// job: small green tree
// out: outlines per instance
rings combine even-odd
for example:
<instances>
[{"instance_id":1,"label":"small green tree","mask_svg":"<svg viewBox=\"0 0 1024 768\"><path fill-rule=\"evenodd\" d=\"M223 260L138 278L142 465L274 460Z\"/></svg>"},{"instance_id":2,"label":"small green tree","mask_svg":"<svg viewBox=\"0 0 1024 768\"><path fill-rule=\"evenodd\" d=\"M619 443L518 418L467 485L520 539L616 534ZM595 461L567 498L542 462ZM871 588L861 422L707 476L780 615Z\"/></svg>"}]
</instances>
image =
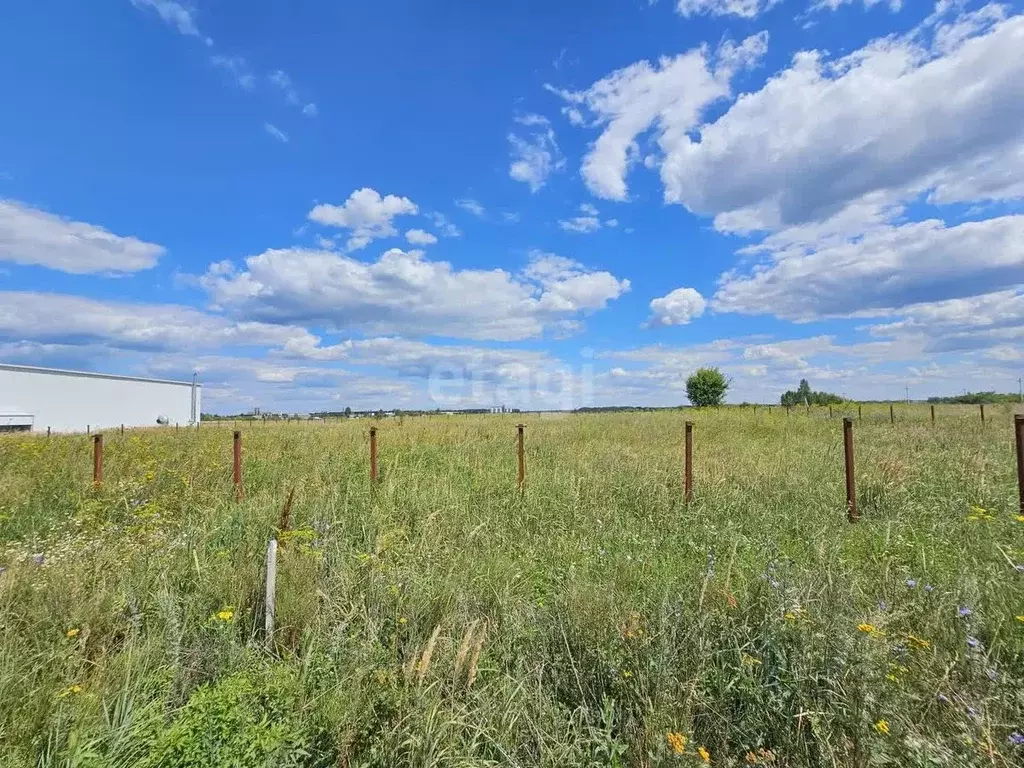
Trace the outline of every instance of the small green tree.
<instances>
[{"instance_id":1,"label":"small green tree","mask_svg":"<svg viewBox=\"0 0 1024 768\"><path fill-rule=\"evenodd\" d=\"M686 383L687 397L694 406L703 407L720 405L723 401L729 386L729 382L719 369L705 367L697 370L687 378Z\"/></svg>"}]
</instances>

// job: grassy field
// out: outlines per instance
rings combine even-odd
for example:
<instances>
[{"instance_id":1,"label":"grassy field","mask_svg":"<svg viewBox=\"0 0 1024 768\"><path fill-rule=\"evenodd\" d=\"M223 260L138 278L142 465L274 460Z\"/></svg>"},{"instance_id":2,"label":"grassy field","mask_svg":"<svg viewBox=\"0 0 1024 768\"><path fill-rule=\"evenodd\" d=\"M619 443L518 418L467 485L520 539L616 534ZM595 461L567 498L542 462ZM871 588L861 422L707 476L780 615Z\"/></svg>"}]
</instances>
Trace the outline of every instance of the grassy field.
<instances>
[{"instance_id":1,"label":"grassy field","mask_svg":"<svg viewBox=\"0 0 1024 768\"><path fill-rule=\"evenodd\" d=\"M1011 407L988 407L983 428L976 408L943 406L933 428L926 406L899 406L893 427L886 406L876 406L855 426L860 524L846 523L840 416L773 409L574 416L526 416L527 485L516 492L515 416L405 418L378 421L381 477L374 494L368 484L368 421L243 426L246 499L233 501L230 424L106 435L105 483L91 489L91 443L86 436L0 437L0 765L5 766L678 766L1020 766L1024 759L1024 640L1024 522L1018 517ZM277 630L270 653L262 632L265 550L274 535L280 539ZM683 420L695 420L695 501L682 504ZM287 531L278 532L285 500L295 490Z\"/></svg>"}]
</instances>

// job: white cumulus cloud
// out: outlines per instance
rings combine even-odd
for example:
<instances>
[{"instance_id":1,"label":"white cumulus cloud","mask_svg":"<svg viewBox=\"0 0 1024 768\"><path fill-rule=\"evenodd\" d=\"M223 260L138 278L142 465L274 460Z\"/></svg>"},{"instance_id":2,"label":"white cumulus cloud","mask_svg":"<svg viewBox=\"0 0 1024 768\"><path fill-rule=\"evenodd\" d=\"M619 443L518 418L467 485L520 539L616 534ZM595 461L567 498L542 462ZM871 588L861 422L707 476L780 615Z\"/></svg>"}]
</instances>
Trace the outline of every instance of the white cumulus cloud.
<instances>
[{"instance_id":1,"label":"white cumulus cloud","mask_svg":"<svg viewBox=\"0 0 1024 768\"><path fill-rule=\"evenodd\" d=\"M119 236L93 224L69 220L15 201L0 199L0 260L25 265L37 265L74 274L101 273L128 273L152 268L166 251L163 247L131 236Z\"/></svg>"},{"instance_id":2,"label":"white cumulus cloud","mask_svg":"<svg viewBox=\"0 0 1024 768\"><path fill-rule=\"evenodd\" d=\"M653 299L650 303L651 316L647 322L648 327L661 326L686 325L704 313L706 306L706 300L696 289L683 287L672 291L665 296Z\"/></svg>"},{"instance_id":3,"label":"white cumulus cloud","mask_svg":"<svg viewBox=\"0 0 1024 768\"><path fill-rule=\"evenodd\" d=\"M478 339L511 340L540 336L546 329L559 333L575 329L581 313L598 310L629 289L629 282L602 271L589 271L577 262L548 254L536 254L520 276L500 269L456 269L446 262L427 260L421 252L392 249L375 262L365 263L335 252L283 248L247 258L242 271L223 263L213 264L201 281L217 307L240 319L258 322L327 327L341 331L356 330L376 334L433 335Z\"/></svg>"},{"instance_id":4,"label":"white cumulus cloud","mask_svg":"<svg viewBox=\"0 0 1024 768\"><path fill-rule=\"evenodd\" d=\"M418 213L418 207L410 199L390 194L382 197L377 191L371 188L364 188L354 191L343 205L318 204L307 214L310 220L323 225L350 230L351 234L347 244L348 250L358 250L377 239L396 236L398 232L393 223L394 218L404 215L413 215Z\"/></svg>"},{"instance_id":5,"label":"white cumulus cloud","mask_svg":"<svg viewBox=\"0 0 1024 768\"><path fill-rule=\"evenodd\" d=\"M529 135L525 138L516 133L509 133L508 139L512 147L509 175L513 179L527 184L534 194L542 188L552 172L563 169L566 162L558 146L554 132L548 120L538 115L529 115L517 119L518 123L531 130Z\"/></svg>"}]
</instances>

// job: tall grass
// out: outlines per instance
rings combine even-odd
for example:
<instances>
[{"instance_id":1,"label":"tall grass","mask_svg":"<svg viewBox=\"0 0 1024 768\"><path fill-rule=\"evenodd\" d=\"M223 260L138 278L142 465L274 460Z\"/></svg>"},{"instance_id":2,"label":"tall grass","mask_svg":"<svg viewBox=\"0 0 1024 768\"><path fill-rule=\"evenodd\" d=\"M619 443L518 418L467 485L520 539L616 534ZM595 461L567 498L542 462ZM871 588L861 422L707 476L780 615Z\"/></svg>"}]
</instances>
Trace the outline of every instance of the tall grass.
<instances>
[{"instance_id":1,"label":"tall grass","mask_svg":"<svg viewBox=\"0 0 1024 768\"><path fill-rule=\"evenodd\" d=\"M926 407L898 408L895 428L884 406L866 410L855 431L861 523L846 523L840 409L784 412L781 408L582 416L526 416L527 483L516 491L515 416L435 417L379 421L380 482L373 491L368 484L368 421L243 426L246 499L233 502L230 430L220 426L106 435L105 485L91 489L91 444L85 436L0 438L0 747L0 766L393 765L643 766L705 764L803 766L1021 765L1024 748L1012 745L1024 721L1024 567L1024 522L1018 519L1010 408L988 407L983 428L976 409L943 407L933 428ZM276 649L265 651L262 610L265 547L273 535L280 539ZM682 504L683 420L695 420L695 501ZM294 488L288 531L276 530Z\"/></svg>"}]
</instances>

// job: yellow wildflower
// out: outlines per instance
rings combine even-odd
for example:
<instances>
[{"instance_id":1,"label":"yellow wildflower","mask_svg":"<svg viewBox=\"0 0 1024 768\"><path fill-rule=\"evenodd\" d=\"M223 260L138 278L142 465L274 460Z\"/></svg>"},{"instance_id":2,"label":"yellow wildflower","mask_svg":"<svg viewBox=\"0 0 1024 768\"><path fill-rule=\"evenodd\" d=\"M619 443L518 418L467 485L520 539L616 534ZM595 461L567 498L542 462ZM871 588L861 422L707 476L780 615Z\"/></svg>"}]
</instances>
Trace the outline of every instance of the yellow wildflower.
<instances>
[{"instance_id":1,"label":"yellow wildflower","mask_svg":"<svg viewBox=\"0 0 1024 768\"><path fill-rule=\"evenodd\" d=\"M757 757L752 751L748 751L745 757L745 762L750 765L757 765Z\"/></svg>"},{"instance_id":2,"label":"yellow wildflower","mask_svg":"<svg viewBox=\"0 0 1024 768\"><path fill-rule=\"evenodd\" d=\"M697 752L701 759L706 763L710 763L710 755L703 745L697 748Z\"/></svg>"},{"instance_id":3,"label":"yellow wildflower","mask_svg":"<svg viewBox=\"0 0 1024 768\"><path fill-rule=\"evenodd\" d=\"M403 625L407 624L408 619L404 617L400 617L398 621L399 625Z\"/></svg>"},{"instance_id":4,"label":"yellow wildflower","mask_svg":"<svg viewBox=\"0 0 1024 768\"><path fill-rule=\"evenodd\" d=\"M1017 621L1024 623L1024 615L1019 615L1015 617Z\"/></svg>"},{"instance_id":5,"label":"yellow wildflower","mask_svg":"<svg viewBox=\"0 0 1024 768\"><path fill-rule=\"evenodd\" d=\"M84 687L78 684L74 684L62 690L58 695L58 697L63 698L81 693Z\"/></svg>"},{"instance_id":6,"label":"yellow wildflower","mask_svg":"<svg viewBox=\"0 0 1024 768\"><path fill-rule=\"evenodd\" d=\"M1024 523L1024 515L1018 515L1016 518L1017 521L1023 523Z\"/></svg>"},{"instance_id":7,"label":"yellow wildflower","mask_svg":"<svg viewBox=\"0 0 1024 768\"><path fill-rule=\"evenodd\" d=\"M216 618L221 621L226 622L230 622L233 618L234 614L232 609L228 608L224 608L216 614Z\"/></svg>"},{"instance_id":8,"label":"yellow wildflower","mask_svg":"<svg viewBox=\"0 0 1024 768\"><path fill-rule=\"evenodd\" d=\"M915 647L921 649L927 649L931 647L930 641L919 638L912 634L907 634L907 638L910 643Z\"/></svg>"},{"instance_id":9,"label":"yellow wildflower","mask_svg":"<svg viewBox=\"0 0 1024 768\"><path fill-rule=\"evenodd\" d=\"M666 734L666 737L670 747L675 754L679 755L684 754L687 740L686 736L680 733L671 731Z\"/></svg>"},{"instance_id":10,"label":"yellow wildflower","mask_svg":"<svg viewBox=\"0 0 1024 768\"><path fill-rule=\"evenodd\" d=\"M862 632L867 633L873 633L877 630L874 625L867 623L862 623L858 625L857 629Z\"/></svg>"},{"instance_id":11,"label":"yellow wildflower","mask_svg":"<svg viewBox=\"0 0 1024 768\"><path fill-rule=\"evenodd\" d=\"M794 621L796 620L796 616L793 612L788 612L784 615L784 619L787 621Z\"/></svg>"},{"instance_id":12,"label":"yellow wildflower","mask_svg":"<svg viewBox=\"0 0 1024 768\"><path fill-rule=\"evenodd\" d=\"M754 666L762 664L761 660L750 654L743 652L741 656L741 664L744 666Z\"/></svg>"},{"instance_id":13,"label":"yellow wildflower","mask_svg":"<svg viewBox=\"0 0 1024 768\"><path fill-rule=\"evenodd\" d=\"M875 723L874 727L876 731L880 734L884 735L888 735L890 731L888 723L885 719L881 719Z\"/></svg>"},{"instance_id":14,"label":"yellow wildflower","mask_svg":"<svg viewBox=\"0 0 1024 768\"><path fill-rule=\"evenodd\" d=\"M68 638L72 638L77 637L80 633L80 628L72 628L67 630L66 635Z\"/></svg>"},{"instance_id":15,"label":"yellow wildflower","mask_svg":"<svg viewBox=\"0 0 1024 768\"><path fill-rule=\"evenodd\" d=\"M630 670L624 670L622 674L623 679L628 679L632 678L633 674Z\"/></svg>"}]
</instances>

